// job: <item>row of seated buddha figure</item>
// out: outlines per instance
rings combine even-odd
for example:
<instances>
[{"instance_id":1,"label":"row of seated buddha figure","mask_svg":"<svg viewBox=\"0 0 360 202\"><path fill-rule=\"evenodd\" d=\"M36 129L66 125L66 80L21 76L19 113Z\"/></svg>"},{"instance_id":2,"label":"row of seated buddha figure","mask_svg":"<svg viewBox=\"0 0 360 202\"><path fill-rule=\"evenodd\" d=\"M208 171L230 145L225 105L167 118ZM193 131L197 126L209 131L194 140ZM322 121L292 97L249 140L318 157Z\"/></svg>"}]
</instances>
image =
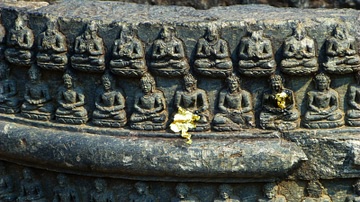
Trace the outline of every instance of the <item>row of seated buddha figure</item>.
<instances>
[{"instance_id":1,"label":"row of seated buddha figure","mask_svg":"<svg viewBox=\"0 0 360 202\"><path fill-rule=\"evenodd\" d=\"M154 42L151 48L149 64L153 73L160 76L184 76L190 68L185 52L185 46L183 41L177 37L175 28L171 26L164 26L161 30L158 38ZM229 46L226 40L222 39L216 26L210 25L207 29L205 35L198 40L195 51L194 70L200 75L223 78L231 74L233 67ZM317 44L307 33L303 25L299 23L293 30L293 34L284 41L280 65L281 71L286 74L297 75L307 75L318 71ZM239 73L249 76L262 76L274 74L276 67L273 48L270 39L266 38L261 29L246 32L248 33L240 41L238 57L239 57ZM115 74L123 76L141 77L147 70L145 58L144 43L139 39L132 26L123 25L119 39L115 40L112 49L112 57L109 63L110 70ZM325 42L325 61L323 65L326 72L341 74L357 71L360 66L360 58L357 52L356 39L350 35L345 25L340 24L335 27L331 36ZM100 72L105 71L105 46L103 40L98 34L98 27L96 21L90 21L86 26L84 32L75 39L74 53L71 57L71 66L79 71ZM49 19L46 30L39 35L36 59L37 64L42 68L49 69L64 70L68 64L67 51L67 46L65 37L59 30L57 23L54 19ZM34 43L34 34L24 21L24 17L19 14L7 37L7 47L5 51L5 57L12 64L24 66L31 66L33 58L32 47Z\"/></svg>"},{"instance_id":2,"label":"row of seated buddha figure","mask_svg":"<svg viewBox=\"0 0 360 202\"><path fill-rule=\"evenodd\" d=\"M60 123L79 124L87 123L88 113L85 107L85 96L81 89L74 86L73 76L66 72L63 77L64 85L59 88L56 98L58 105L56 112L46 82L41 81L41 71L35 64L29 70L29 76L30 80L25 86L24 100L22 104L17 93L16 84L14 80L9 79L9 67L3 62L0 67L1 89L0 112L5 113L18 113L21 109L21 114L27 118L41 120L50 120L55 112L55 119ZM252 97L250 93L240 88L240 79L233 74L226 79L227 87L219 91L218 106L219 112L213 117L210 111L208 97L206 91L197 87L197 80L190 74L186 74L183 79L184 83L183 88L175 92L174 108L180 107L200 117L193 131L207 131L212 126L214 130L223 131L239 130L243 128L250 128L255 127L255 121L252 102ZM271 88L263 93L262 104L259 119L261 129L294 129L299 126L300 114L296 107L293 91L284 87L281 75L272 75L269 80ZM303 126L307 128L332 128L344 125L344 114L339 108L339 96L337 92L330 88L330 78L321 72L315 78L315 89L307 92L307 110L303 119ZM130 117L130 128L140 130L162 130L166 128L168 113L164 93L156 88L156 81L148 72L140 79L141 91L135 93L135 100L133 113ZM102 76L102 86L96 96L92 122L95 126L122 127L128 122L125 110L125 100L123 94L114 88L111 76L107 73ZM347 113L347 121L350 126L359 126L360 111L357 107L360 89L359 84L349 86L349 103L350 107ZM358 72L357 77L360 83L360 76Z\"/></svg>"}]
</instances>

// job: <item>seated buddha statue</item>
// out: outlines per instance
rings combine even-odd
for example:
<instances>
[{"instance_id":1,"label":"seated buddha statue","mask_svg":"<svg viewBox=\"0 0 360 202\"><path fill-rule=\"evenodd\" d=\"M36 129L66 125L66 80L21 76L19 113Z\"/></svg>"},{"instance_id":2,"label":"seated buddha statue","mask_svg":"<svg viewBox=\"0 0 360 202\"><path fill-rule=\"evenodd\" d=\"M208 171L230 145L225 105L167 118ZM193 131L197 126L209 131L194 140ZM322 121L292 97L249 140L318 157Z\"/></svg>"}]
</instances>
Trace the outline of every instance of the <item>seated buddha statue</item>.
<instances>
[{"instance_id":1,"label":"seated buddha statue","mask_svg":"<svg viewBox=\"0 0 360 202\"><path fill-rule=\"evenodd\" d=\"M88 120L87 111L84 106L85 106L85 97L80 88L75 88L73 82L73 76L66 72L63 77L64 82L64 86L60 87L57 96L57 101L59 106L56 111L55 116L56 120L61 123L76 124L83 124Z\"/></svg>"},{"instance_id":2,"label":"seated buddha statue","mask_svg":"<svg viewBox=\"0 0 360 202\"><path fill-rule=\"evenodd\" d=\"M299 111L297 110L296 105L294 94L292 90L285 88L283 84L284 80L280 75L272 75L269 80L271 87L271 89L263 93L262 103L263 107L260 113L260 127L264 129L291 130L297 128L300 115Z\"/></svg>"},{"instance_id":3,"label":"seated buddha statue","mask_svg":"<svg viewBox=\"0 0 360 202\"><path fill-rule=\"evenodd\" d=\"M91 21L87 26L83 34L75 38L74 54L71 58L71 63L73 68L81 71L94 72L102 72L105 68L105 51L103 39L98 35L98 29L97 25L95 21Z\"/></svg>"},{"instance_id":4,"label":"seated buddha statue","mask_svg":"<svg viewBox=\"0 0 360 202\"><path fill-rule=\"evenodd\" d=\"M241 39L239 49L239 71L243 74L249 76L259 76L270 75L274 73L276 68L276 63L274 59L274 56L271 41L267 38L263 36L263 30L258 30L256 31L249 31L247 36L245 36Z\"/></svg>"},{"instance_id":5,"label":"seated buddha statue","mask_svg":"<svg viewBox=\"0 0 360 202\"><path fill-rule=\"evenodd\" d=\"M93 112L93 117L92 121L94 125L113 127L121 127L125 125L127 120L126 116L125 107L125 100L123 96L119 91L113 90L112 81L112 77L108 74L104 74L102 77L102 83L103 87L98 94L96 98L95 105L95 109Z\"/></svg>"},{"instance_id":6,"label":"seated buddha statue","mask_svg":"<svg viewBox=\"0 0 360 202\"><path fill-rule=\"evenodd\" d=\"M54 108L51 102L52 99L50 95L48 86L45 82L41 81L41 73L39 69L36 65L32 65L28 72L30 80L25 86L25 90L24 101L21 107L21 113L24 117L32 119L45 120L50 120L53 112Z\"/></svg>"},{"instance_id":7,"label":"seated buddha statue","mask_svg":"<svg viewBox=\"0 0 360 202\"><path fill-rule=\"evenodd\" d=\"M308 92L307 95L307 104L308 102L307 111L304 117L304 127L311 128L333 128L338 127L344 125L344 117L343 113L339 108L339 95L335 90L330 87L331 80L326 74L321 73L315 76L315 89Z\"/></svg>"},{"instance_id":8,"label":"seated buddha statue","mask_svg":"<svg viewBox=\"0 0 360 202\"><path fill-rule=\"evenodd\" d=\"M200 116L200 119L196 123L196 128L188 130L191 131L205 131L210 129L211 115L209 109L209 103L207 95L204 90L197 87L197 80L190 74L186 74L184 77L184 86L182 90L178 90L175 95L175 101L174 99L175 108L177 109L180 107L196 115Z\"/></svg>"},{"instance_id":9,"label":"seated buddha statue","mask_svg":"<svg viewBox=\"0 0 360 202\"><path fill-rule=\"evenodd\" d=\"M68 62L67 54L67 48L66 39L64 35L59 31L57 21L53 20L49 20L47 24L47 28L44 32L39 35L38 42L38 52L36 57L36 61L38 66L45 69L56 70L64 70Z\"/></svg>"},{"instance_id":10,"label":"seated buddha statue","mask_svg":"<svg viewBox=\"0 0 360 202\"><path fill-rule=\"evenodd\" d=\"M110 68L113 73L118 75L127 76L141 77L147 70L145 58L144 46L141 40L136 36L135 31L131 27L127 26L123 26L119 39L115 40L112 53L112 58L110 62Z\"/></svg>"},{"instance_id":11,"label":"seated buddha statue","mask_svg":"<svg viewBox=\"0 0 360 202\"><path fill-rule=\"evenodd\" d=\"M183 75L189 70L189 66L185 55L184 44L180 39L176 37L176 31L174 27L164 26L161 31L158 39L154 41L152 47L150 67L151 67L151 71L160 76L178 76Z\"/></svg>"},{"instance_id":12,"label":"seated buddha statue","mask_svg":"<svg viewBox=\"0 0 360 202\"><path fill-rule=\"evenodd\" d=\"M130 118L130 126L132 129L143 130L161 130L165 129L168 116L167 107L164 95L162 91L156 89L156 85L155 80L149 73L145 73L141 79L141 87L142 91L135 94L134 111Z\"/></svg>"},{"instance_id":13,"label":"seated buddha statue","mask_svg":"<svg viewBox=\"0 0 360 202\"><path fill-rule=\"evenodd\" d=\"M218 107L220 112L216 114L213 120L213 127L215 130L224 131L232 130L234 131L239 130L242 128L247 128L255 126L253 109L252 104L252 98L250 93L240 88L240 79L234 75L230 75L226 80L227 88L220 91L219 96Z\"/></svg>"},{"instance_id":14,"label":"seated buddha statue","mask_svg":"<svg viewBox=\"0 0 360 202\"><path fill-rule=\"evenodd\" d=\"M30 66L32 62L32 56L33 54L31 50L34 42L34 36L33 32L27 25L24 20L24 18L20 13L15 21L14 27L10 29L10 30L7 37L7 47L5 51L5 57L8 62L15 65L24 66Z\"/></svg>"},{"instance_id":15,"label":"seated buddha statue","mask_svg":"<svg viewBox=\"0 0 360 202\"><path fill-rule=\"evenodd\" d=\"M326 61L323 65L326 71L330 73L341 73L339 74L349 73L359 70L360 66L360 58L357 52L357 46L355 38L348 34L348 30L343 26L339 25L334 28L332 36L327 39L325 44L326 46L325 50L326 56Z\"/></svg>"},{"instance_id":16,"label":"seated buddha statue","mask_svg":"<svg viewBox=\"0 0 360 202\"><path fill-rule=\"evenodd\" d=\"M348 103L349 107L347 112L346 113L346 121L348 125L353 126L360 126L360 71L355 72L356 84L350 84L348 88Z\"/></svg>"},{"instance_id":17,"label":"seated buddha statue","mask_svg":"<svg viewBox=\"0 0 360 202\"><path fill-rule=\"evenodd\" d=\"M3 62L0 62L0 113L6 113L10 114L19 113L21 104L17 94L18 92L17 88L16 81L10 78L10 69L8 65L7 65L5 61L1 61Z\"/></svg>"},{"instance_id":18,"label":"seated buddha statue","mask_svg":"<svg viewBox=\"0 0 360 202\"><path fill-rule=\"evenodd\" d=\"M214 77L225 77L231 74L232 70L232 62L230 56L230 52L228 47L228 43L223 39L221 39L218 29L213 26L207 28L206 33L204 37L199 39L196 46L196 52L195 56L196 58L194 64L194 68L196 72L202 75Z\"/></svg>"},{"instance_id":19,"label":"seated buddha statue","mask_svg":"<svg viewBox=\"0 0 360 202\"><path fill-rule=\"evenodd\" d=\"M293 30L293 35L286 39L283 46L284 46L283 53L283 58L281 62L281 72L292 75L308 75L318 71L318 66L315 41L307 35L306 31L302 24L298 24L298 26Z\"/></svg>"}]
</instances>

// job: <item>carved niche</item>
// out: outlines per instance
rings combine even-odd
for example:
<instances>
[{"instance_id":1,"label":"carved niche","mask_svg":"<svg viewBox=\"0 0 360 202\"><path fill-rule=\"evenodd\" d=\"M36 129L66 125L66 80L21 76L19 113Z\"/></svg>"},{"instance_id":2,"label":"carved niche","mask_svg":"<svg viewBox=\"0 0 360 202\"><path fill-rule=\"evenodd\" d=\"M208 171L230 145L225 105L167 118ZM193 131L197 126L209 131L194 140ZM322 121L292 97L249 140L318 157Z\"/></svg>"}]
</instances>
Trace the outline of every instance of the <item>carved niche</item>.
<instances>
[{"instance_id":1,"label":"carved niche","mask_svg":"<svg viewBox=\"0 0 360 202\"><path fill-rule=\"evenodd\" d=\"M17 18L15 21L14 26L10 30L7 37L7 47L5 51L5 57L8 62L15 65L24 66L30 66L32 62L33 52L31 51L34 41L34 35L32 30L28 27L22 14L18 14Z\"/></svg>"},{"instance_id":2,"label":"carved niche","mask_svg":"<svg viewBox=\"0 0 360 202\"><path fill-rule=\"evenodd\" d=\"M88 25L87 23L84 33L79 36L75 38L74 54L71 58L71 64L73 68L81 71L90 72L101 72L105 70L105 49L103 40L98 34L98 27L96 21L91 21Z\"/></svg>"},{"instance_id":3,"label":"carved niche","mask_svg":"<svg viewBox=\"0 0 360 202\"><path fill-rule=\"evenodd\" d=\"M232 72L232 62L230 57L230 53L229 49L228 44L225 40L221 38L219 33L218 28L213 25L207 28L206 33L204 37L199 39L196 46L196 50L194 66L194 70L199 74L204 76L217 77L223 78L230 75Z\"/></svg>"},{"instance_id":4,"label":"carved niche","mask_svg":"<svg viewBox=\"0 0 360 202\"><path fill-rule=\"evenodd\" d=\"M326 61L323 65L325 70L329 73L342 74L349 73L360 70L360 59L355 38L348 33L348 29L343 25L337 25L334 29L331 37L328 38L325 43L325 47Z\"/></svg>"},{"instance_id":5,"label":"carved niche","mask_svg":"<svg viewBox=\"0 0 360 202\"><path fill-rule=\"evenodd\" d=\"M18 92L16 82L16 80L10 78L10 69L6 62L7 61L1 61L0 64L0 113L4 113L11 114L18 113L20 110L21 103L19 98L18 97Z\"/></svg>"},{"instance_id":6,"label":"carved niche","mask_svg":"<svg viewBox=\"0 0 360 202\"><path fill-rule=\"evenodd\" d=\"M36 58L37 65L42 68L52 70L65 70L68 63L66 38L59 30L57 21L53 19L49 19L46 30L39 35L38 40L38 52Z\"/></svg>"},{"instance_id":7,"label":"carved niche","mask_svg":"<svg viewBox=\"0 0 360 202\"><path fill-rule=\"evenodd\" d=\"M255 31L248 31L247 35L242 38L240 42L239 49L239 72L244 75L249 76L269 76L275 72L276 68L276 63L274 57L272 45L270 40L263 35L263 30L259 30Z\"/></svg>"},{"instance_id":8,"label":"carved niche","mask_svg":"<svg viewBox=\"0 0 360 202\"><path fill-rule=\"evenodd\" d=\"M183 41L176 37L176 31L174 27L169 26L165 26L160 30L159 38L155 40L152 46L151 59L150 64L151 70L155 75L162 76L169 76L171 77L176 76L180 76L186 74L190 68L185 54L184 45Z\"/></svg>"},{"instance_id":9,"label":"carved niche","mask_svg":"<svg viewBox=\"0 0 360 202\"><path fill-rule=\"evenodd\" d=\"M293 35L286 39L283 45L283 58L281 62L281 71L286 74L295 75L308 75L317 72L318 70L317 54L316 49L317 49L315 41L307 35L307 33L305 29L300 22L293 31Z\"/></svg>"},{"instance_id":10,"label":"carved niche","mask_svg":"<svg viewBox=\"0 0 360 202\"><path fill-rule=\"evenodd\" d=\"M350 126L360 126L360 71L355 72L356 84L350 84L348 88L348 95L347 100L349 107L346 113L346 123Z\"/></svg>"},{"instance_id":11,"label":"carved niche","mask_svg":"<svg viewBox=\"0 0 360 202\"><path fill-rule=\"evenodd\" d=\"M128 25L124 25L121 31L120 38L115 40L113 47L112 54L112 58L110 62L110 68L111 72L117 75L123 76L136 77L141 77L147 70L147 66L146 66L144 46L143 42L139 39L135 32L135 31L132 27Z\"/></svg>"}]
</instances>

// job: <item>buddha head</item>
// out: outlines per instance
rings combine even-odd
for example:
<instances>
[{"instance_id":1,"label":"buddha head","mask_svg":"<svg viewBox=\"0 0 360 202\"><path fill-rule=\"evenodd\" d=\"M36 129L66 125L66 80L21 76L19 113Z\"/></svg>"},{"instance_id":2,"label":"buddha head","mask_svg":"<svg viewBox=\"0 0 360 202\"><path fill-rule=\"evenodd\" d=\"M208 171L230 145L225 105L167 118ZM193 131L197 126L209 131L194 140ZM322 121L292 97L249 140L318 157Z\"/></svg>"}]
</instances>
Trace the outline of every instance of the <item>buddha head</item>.
<instances>
[{"instance_id":1,"label":"buddha head","mask_svg":"<svg viewBox=\"0 0 360 202\"><path fill-rule=\"evenodd\" d=\"M299 23L295 29L293 31L293 35L296 40L300 41L305 38L306 34L306 30L305 29L301 23Z\"/></svg>"},{"instance_id":2,"label":"buddha head","mask_svg":"<svg viewBox=\"0 0 360 202\"><path fill-rule=\"evenodd\" d=\"M108 91L112 89L112 79L111 75L110 75L107 73L105 73L102 77L102 83L105 91Z\"/></svg>"},{"instance_id":3,"label":"buddha head","mask_svg":"<svg viewBox=\"0 0 360 202\"><path fill-rule=\"evenodd\" d=\"M330 77L324 74L325 73L320 73L315 76L316 89L318 89L320 91L328 90L330 87L330 81L331 83Z\"/></svg>"},{"instance_id":4,"label":"buddha head","mask_svg":"<svg viewBox=\"0 0 360 202\"><path fill-rule=\"evenodd\" d=\"M165 41L167 42L171 40L175 34L175 28L171 26L164 26L161 31L160 33L160 37Z\"/></svg>"},{"instance_id":5,"label":"buddha head","mask_svg":"<svg viewBox=\"0 0 360 202\"><path fill-rule=\"evenodd\" d=\"M339 39L341 40L346 39L347 33L347 31L345 27L341 25L337 25L334 29L333 31L333 35L334 37Z\"/></svg>"},{"instance_id":6,"label":"buddha head","mask_svg":"<svg viewBox=\"0 0 360 202\"><path fill-rule=\"evenodd\" d=\"M223 184L219 186L218 190L220 198L225 200L230 198L231 195L233 191L233 189L230 185L224 184Z\"/></svg>"},{"instance_id":7,"label":"buddha head","mask_svg":"<svg viewBox=\"0 0 360 202\"><path fill-rule=\"evenodd\" d=\"M231 76L227 77L226 82L231 93L236 92L238 89L239 91L240 83L240 79L238 77L233 74Z\"/></svg>"},{"instance_id":8,"label":"buddha head","mask_svg":"<svg viewBox=\"0 0 360 202\"><path fill-rule=\"evenodd\" d=\"M28 71L29 77L32 83L35 83L40 79L41 75L41 74L40 70L34 63Z\"/></svg>"},{"instance_id":9,"label":"buddha head","mask_svg":"<svg viewBox=\"0 0 360 202\"><path fill-rule=\"evenodd\" d=\"M68 183L68 178L63 174L59 174L57 177L58 183L60 187L65 187Z\"/></svg>"},{"instance_id":10,"label":"buddha head","mask_svg":"<svg viewBox=\"0 0 360 202\"><path fill-rule=\"evenodd\" d=\"M187 185L183 183L179 183L176 187L175 189L176 191L177 197L180 199L186 199L190 191L190 189Z\"/></svg>"},{"instance_id":11,"label":"buddha head","mask_svg":"<svg viewBox=\"0 0 360 202\"><path fill-rule=\"evenodd\" d=\"M141 82L141 86L142 90L145 94L149 94L155 91L156 84L155 80L149 73L145 73L141 79L140 82Z\"/></svg>"},{"instance_id":12,"label":"buddha head","mask_svg":"<svg viewBox=\"0 0 360 202\"><path fill-rule=\"evenodd\" d=\"M205 38L209 41L211 42L213 41L217 41L219 38L219 33L217 27L214 25L210 25L212 26L207 27Z\"/></svg>"},{"instance_id":13,"label":"buddha head","mask_svg":"<svg viewBox=\"0 0 360 202\"><path fill-rule=\"evenodd\" d=\"M277 195L278 190L278 186L275 183L271 182L273 183L268 183L264 185L263 189L264 195L267 199L271 199L275 198L276 194Z\"/></svg>"},{"instance_id":14,"label":"buddha head","mask_svg":"<svg viewBox=\"0 0 360 202\"><path fill-rule=\"evenodd\" d=\"M73 86L73 81L72 83L73 77L70 73L65 73L63 76L64 85L67 89L71 89Z\"/></svg>"},{"instance_id":15,"label":"buddha head","mask_svg":"<svg viewBox=\"0 0 360 202\"><path fill-rule=\"evenodd\" d=\"M26 25L25 26L24 16L22 14L18 14L18 15L15 21L15 27L14 25L15 30L20 30L24 29Z\"/></svg>"},{"instance_id":16,"label":"buddha head","mask_svg":"<svg viewBox=\"0 0 360 202\"><path fill-rule=\"evenodd\" d=\"M271 75L269 80L271 85L272 90L275 92L280 92L282 91L284 87L283 86L284 79L279 75Z\"/></svg>"},{"instance_id":17,"label":"buddha head","mask_svg":"<svg viewBox=\"0 0 360 202\"><path fill-rule=\"evenodd\" d=\"M189 92L191 92L197 88L197 80L190 74L186 74L184 77L184 82L185 90Z\"/></svg>"},{"instance_id":18,"label":"buddha head","mask_svg":"<svg viewBox=\"0 0 360 202\"><path fill-rule=\"evenodd\" d=\"M147 194L149 187L146 183L142 182L137 182L135 185L136 190L138 194L142 195Z\"/></svg>"},{"instance_id":19,"label":"buddha head","mask_svg":"<svg viewBox=\"0 0 360 202\"><path fill-rule=\"evenodd\" d=\"M103 192L105 189L107 185L106 181L103 179L96 179L95 182L95 188L98 193Z\"/></svg>"}]
</instances>

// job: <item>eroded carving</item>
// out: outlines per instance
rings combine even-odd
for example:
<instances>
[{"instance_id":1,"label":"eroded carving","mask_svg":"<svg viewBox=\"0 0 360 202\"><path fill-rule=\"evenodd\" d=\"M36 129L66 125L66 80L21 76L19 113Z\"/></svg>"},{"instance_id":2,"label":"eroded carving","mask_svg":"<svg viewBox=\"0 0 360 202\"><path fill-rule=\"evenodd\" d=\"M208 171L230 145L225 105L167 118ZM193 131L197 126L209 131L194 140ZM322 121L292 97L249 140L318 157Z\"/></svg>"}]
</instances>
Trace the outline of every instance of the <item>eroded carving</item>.
<instances>
[{"instance_id":1,"label":"eroded carving","mask_svg":"<svg viewBox=\"0 0 360 202\"><path fill-rule=\"evenodd\" d=\"M174 27L168 26L164 26L160 32L159 39L155 40L152 47L151 60L150 64L151 68L151 71L160 76L180 76L185 74L190 68L187 60L185 55L184 44L180 39L176 37L176 31Z\"/></svg>"},{"instance_id":2,"label":"eroded carving","mask_svg":"<svg viewBox=\"0 0 360 202\"><path fill-rule=\"evenodd\" d=\"M144 46L141 40L137 36L134 29L129 26L123 26L121 32L119 39L115 40L112 53L112 58L110 62L110 68L112 73L123 76L140 77L147 71L147 68L145 58Z\"/></svg>"},{"instance_id":3,"label":"eroded carving","mask_svg":"<svg viewBox=\"0 0 360 202\"><path fill-rule=\"evenodd\" d=\"M20 196L18 197L16 201L19 202L46 202L46 200L44 197L43 189L40 182L33 178L33 174L31 170L27 168L26 167L23 171L23 178L20 183Z\"/></svg>"},{"instance_id":4,"label":"eroded carving","mask_svg":"<svg viewBox=\"0 0 360 202\"><path fill-rule=\"evenodd\" d=\"M102 77L102 84L103 86L96 98L95 105L95 109L93 113L93 117L92 121L94 125L112 127L121 127L125 125L127 121L125 109L125 100L123 96L119 91L113 90L113 80L109 74L104 74Z\"/></svg>"},{"instance_id":5,"label":"eroded carving","mask_svg":"<svg viewBox=\"0 0 360 202\"><path fill-rule=\"evenodd\" d=\"M323 65L325 70L330 73L334 73L341 74L350 73L354 71L358 71L360 67L360 58L357 52L357 46L355 38L349 35L348 31L344 25L339 25L334 28L332 36L326 40L326 61Z\"/></svg>"},{"instance_id":6,"label":"eroded carving","mask_svg":"<svg viewBox=\"0 0 360 202\"><path fill-rule=\"evenodd\" d=\"M134 111L130 118L130 126L132 129L143 130L160 130L165 129L168 116L167 108L165 98L163 92L157 89L156 90L156 85L155 80L149 73L145 73L140 81L141 85L142 91L135 94L135 98Z\"/></svg>"},{"instance_id":7,"label":"eroded carving","mask_svg":"<svg viewBox=\"0 0 360 202\"><path fill-rule=\"evenodd\" d=\"M73 81L73 77L70 73L65 73L63 77L64 82L64 86L60 87L57 96L57 101L59 106L56 111L55 116L57 121L61 123L74 124L81 124L86 123L87 119L88 119L87 115L87 111L84 106L85 104L85 97L81 89L77 87L74 87Z\"/></svg>"},{"instance_id":8,"label":"eroded carving","mask_svg":"<svg viewBox=\"0 0 360 202\"><path fill-rule=\"evenodd\" d=\"M303 198L302 201L303 202L330 202L332 201L330 197L326 194L324 193L325 191L325 189L322 184L318 181L310 181L308 184L306 189L307 191L308 196Z\"/></svg>"},{"instance_id":9,"label":"eroded carving","mask_svg":"<svg viewBox=\"0 0 360 202\"><path fill-rule=\"evenodd\" d=\"M36 65L32 65L28 72L30 80L25 86L25 90L24 101L21 107L21 113L24 117L32 119L43 120L50 120L52 116L54 109L53 105L51 102L51 98L48 86L45 82L41 81L41 73L39 69Z\"/></svg>"},{"instance_id":10,"label":"eroded carving","mask_svg":"<svg viewBox=\"0 0 360 202\"><path fill-rule=\"evenodd\" d=\"M151 194L149 192L149 188L148 184L147 184L143 182L138 182L135 184L136 192L136 193L131 194L129 197L130 202L155 202L155 197Z\"/></svg>"},{"instance_id":11,"label":"eroded carving","mask_svg":"<svg viewBox=\"0 0 360 202\"><path fill-rule=\"evenodd\" d=\"M102 72L105 68L105 51L103 39L98 35L98 27L95 21L91 21L86 27L84 33L77 37L76 37L74 49L74 54L71 58L71 63L73 68L81 71L92 72Z\"/></svg>"},{"instance_id":12,"label":"eroded carving","mask_svg":"<svg viewBox=\"0 0 360 202\"><path fill-rule=\"evenodd\" d=\"M230 52L228 47L228 43L223 39L220 36L218 29L214 25L207 28L206 33L204 37L199 39L196 46L196 53L195 57L196 57L194 64L194 68L196 72L202 75L214 77L224 77L229 76L232 72L232 62L230 56Z\"/></svg>"},{"instance_id":13,"label":"eroded carving","mask_svg":"<svg viewBox=\"0 0 360 202\"><path fill-rule=\"evenodd\" d=\"M274 73L276 68L276 63L274 59L273 51L271 41L267 38L263 36L263 30L259 30L255 31L249 31L248 34L241 39L239 49L239 73L249 76L263 76L270 75Z\"/></svg>"},{"instance_id":14,"label":"eroded carving","mask_svg":"<svg viewBox=\"0 0 360 202\"><path fill-rule=\"evenodd\" d=\"M38 52L36 57L37 61L37 65L42 68L52 70L65 70L68 62L68 58L66 54L67 50L66 38L59 30L57 21L53 19L50 19L47 24L47 28L44 32L39 35L38 42Z\"/></svg>"},{"instance_id":15,"label":"eroded carving","mask_svg":"<svg viewBox=\"0 0 360 202\"><path fill-rule=\"evenodd\" d=\"M339 96L337 92L330 87L331 80L326 74L321 73L315 76L315 90L312 90L307 93L307 102L308 106L307 111L304 117L304 127L309 128L331 128L338 127L344 125L344 117L343 113L339 108Z\"/></svg>"},{"instance_id":16,"label":"eroded carving","mask_svg":"<svg viewBox=\"0 0 360 202\"><path fill-rule=\"evenodd\" d=\"M178 90L175 95L175 101L174 99L175 108L177 109L180 107L192 113L200 116L200 119L196 123L196 128L193 129L189 129L189 131L205 131L210 129L210 125L211 115L209 109L209 103L208 99L207 94L204 90L197 87L197 80L190 74L186 74L184 77L184 86L182 90Z\"/></svg>"},{"instance_id":17,"label":"eroded carving","mask_svg":"<svg viewBox=\"0 0 360 202\"><path fill-rule=\"evenodd\" d=\"M287 201L285 197L285 196L279 194L278 191L278 186L274 183L266 183L263 188L264 198L262 198L258 199L258 202L285 202Z\"/></svg>"},{"instance_id":18,"label":"eroded carving","mask_svg":"<svg viewBox=\"0 0 360 202\"><path fill-rule=\"evenodd\" d=\"M17 113L20 111L20 105L21 105L20 101L17 96L17 88L16 81L10 78L10 69L6 62L2 61L1 63L0 61L0 112L2 113L6 113L10 114Z\"/></svg>"},{"instance_id":19,"label":"eroded carving","mask_svg":"<svg viewBox=\"0 0 360 202\"><path fill-rule=\"evenodd\" d=\"M183 183L178 183L175 189L177 195L171 198L171 202L197 202L199 201L197 197L192 195L191 196L191 191L189 186Z\"/></svg>"},{"instance_id":20,"label":"eroded carving","mask_svg":"<svg viewBox=\"0 0 360 202\"><path fill-rule=\"evenodd\" d=\"M351 126L360 126L360 71L357 71L355 74L356 82L358 83L354 84L350 84L348 88L348 100L349 108L346 114L346 123Z\"/></svg>"},{"instance_id":21,"label":"eroded carving","mask_svg":"<svg viewBox=\"0 0 360 202\"><path fill-rule=\"evenodd\" d=\"M263 93L262 103L263 107L260 113L260 127L264 129L269 129L290 130L295 129L298 125L300 114L296 107L294 96L294 92L292 90L285 88L283 84L284 80L280 75L272 75L269 80L271 87L271 89Z\"/></svg>"},{"instance_id":22,"label":"eroded carving","mask_svg":"<svg viewBox=\"0 0 360 202\"><path fill-rule=\"evenodd\" d=\"M318 71L318 66L316 50L316 45L314 40L308 36L306 31L302 24L299 23L297 27L293 30L293 35L286 39L283 46L284 47L283 52L283 58L281 62L281 72L292 75L307 75Z\"/></svg>"},{"instance_id":23,"label":"eroded carving","mask_svg":"<svg viewBox=\"0 0 360 202\"><path fill-rule=\"evenodd\" d=\"M234 195L233 194L233 189L230 185L224 184L223 184L218 187L219 196L213 200L215 201L213 202L240 202L240 198Z\"/></svg>"},{"instance_id":24,"label":"eroded carving","mask_svg":"<svg viewBox=\"0 0 360 202\"><path fill-rule=\"evenodd\" d=\"M252 102L252 98L250 93L240 88L240 79L234 75L230 75L226 80L227 88L223 89L219 94L219 100L218 107L220 112L216 114L213 120L213 129L220 131L236 131L242 128L248 128L255 127L255 123Z\"/></svg>"},{"instance_id":25,"label":"eroded carving","mask_svg":"<svg viewBox=\"0 0 360 202\"><path fill-rule=\"evenodd\" d=\"M69 184L69 180L65 175L61 174L60 173L57 177L58 182L58 186L56 186L53 190L54 193L53 202L79 202L79 196L76 190Z\"/></svg>"},{"instance_id":26,"label":"eroded carving","mask_svg":"<svg viewBox=\"0 0 360 202\"><path fill-rule=\"evenodd\" d=\"M353 186L353 189L354 193L346 197L345 202L356 202L360 201L360 180L357 180Z\"/></svg>"},{"instance_id":27,"label":"eroded carving","mask_svg":"<svg viewBox=\"0 0 360 202\"><path fill-rule=\"evenodd\" d=\"M5 51L5 56L7 60L9 63L22 66L30 66L32 62L32 53L31 49L33 45L34 41L34 37L33 32L27 25L27 24L24 19L24 15L18 14L17 18L15 21L14 27L10 29L7 39L7 48Z\"/></svg>"},{"instance_id":28,"label":"eroded carving","mask_svg":"<svg viewBox=\"0 0 360 202\"><path fill-rule=\"evenodd\" d=\"M16 193L14 193L14 182L11 176L6 173L6 169L4 163L2 162L0 162L0 201L7 202L15 201L16 197Z\"/></svg>"},{"instance_id":29,"label":"eroded carving","mask_svg":"<svg viewBox=\"0 0 360 202\"><path fill-rule=\"evenodd\" d=\"M108 190L106 181L103 179L96 179L94 183L95 185L95 190L93 190L90 194L90 202L115 202L113 192L110 190Z\"/></svg>"}]
</instances>

